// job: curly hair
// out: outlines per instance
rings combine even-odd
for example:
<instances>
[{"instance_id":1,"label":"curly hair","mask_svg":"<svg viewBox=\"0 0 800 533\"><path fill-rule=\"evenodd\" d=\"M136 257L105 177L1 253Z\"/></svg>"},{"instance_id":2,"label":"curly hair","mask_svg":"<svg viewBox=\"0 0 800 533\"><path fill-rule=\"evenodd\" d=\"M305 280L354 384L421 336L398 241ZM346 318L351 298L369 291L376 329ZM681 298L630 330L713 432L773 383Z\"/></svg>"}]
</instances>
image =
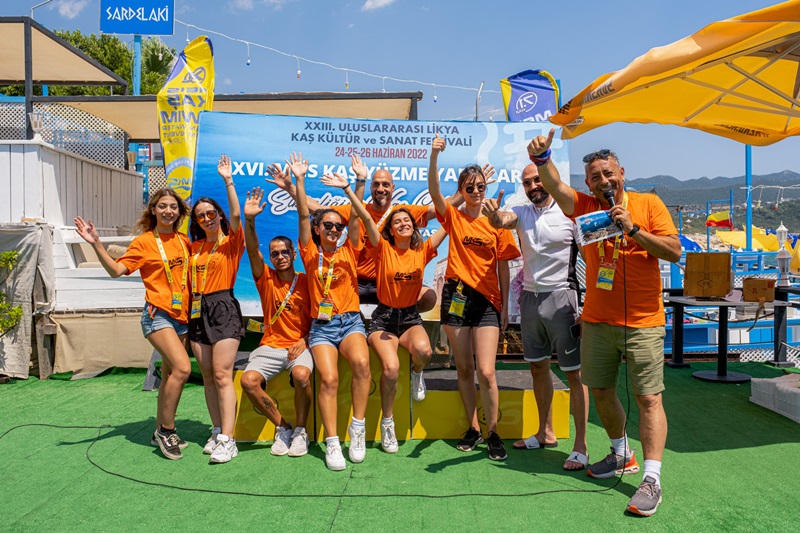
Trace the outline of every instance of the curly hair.
<instances>
[{"instance_id":1,"label":"curly hair","mask_svg":"<svg viewBox=\"0 0 800 533\"><path fill-rule=\"evenodd\" d=\"M395 216L401 213L404 213L408 215L411 221L413 229L413 232L411 237L410 248L415 250L422 246L423 240L417 225L416 221L407 208L397 208L389 215L381 231L382 237L389 242L390 245L395 246L395 238L391 231L392 223Z\"/></svg>"},{"instance_id":2,"label":"curly hair","mask_svg":"<svg viewBox=\"0 0 800 533\"><path fill-rule=\"evenodd\" d=\"M178 205L179 216L173 224L173 231L177 231L181 224L184 218L188 214L189 209L185 201L171 188L162 188L151 195L150 199L147 206L142 212L140 217L136 224L136 228L142 233L152 231L157 225L157 218L152 212L160 200L165 196L169 196L173 198L177 201Z\"/></svg>"},{"instance_id":3,"label":"curly hair","mask_svg":"<svg viewBox=\"0 0 800 533\"><path fill-rule=\"evenodd\" d=\"M195 212L196 207L201 203L207 203L213 206L217 212L220 219L219 224L224 235L229 234L230 225L229 221L222 207L214 200L208 197L201 197L194 202L191 213L189 232L192 241L206 239L206 233L196 219Z\"/></svg>"},{"instance_id":4,"label":"curly hair","mask_svg":"<svg viewBox=\"0 0 800 533\"><path fill-rule=\"evenodd\" d=\"M313 227L319 226L323 219L323 217L329 213L333 213L340 217L340 222L345 223L340 213L333 209L325 208L326 209L321 209L316 212L311 219L312 230L311 235L313 241L316 245L320 245L321 239L318 233L313 231Z\"/></svg>"}]
</instances>

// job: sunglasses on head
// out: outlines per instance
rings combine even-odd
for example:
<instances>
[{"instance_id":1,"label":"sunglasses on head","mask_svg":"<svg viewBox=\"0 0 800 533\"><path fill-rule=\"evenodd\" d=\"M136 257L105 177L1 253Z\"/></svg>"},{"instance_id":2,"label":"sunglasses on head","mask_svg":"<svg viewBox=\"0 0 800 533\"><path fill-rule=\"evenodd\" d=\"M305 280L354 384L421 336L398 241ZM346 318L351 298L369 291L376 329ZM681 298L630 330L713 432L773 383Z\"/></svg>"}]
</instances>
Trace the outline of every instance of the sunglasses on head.
<instances>
[{"instance_id":1,"label":"sunglasses on head","mask_svg":"<svg viewBox=\"0 0 800 533\"><path fill-rule=\"evenodd\" d=\"M335 223L328 221L323 221L322 224L324 228L324 229L329 231L335 227L336 231L342 232L341 231L347 226L343 223Z\"/></svg>"},{"instance_id":2,"label":"sunglasses on head","mask_svg":"<svg viewBox=\"0 0 800 533\"><path fill-rule=\"evenodd\" d=\"M465 192L468 194L472 194L477 187L478 192L484 192L486 187L487 186L483 183L479 183L476 185L469 185L464 188Z\"/></svg>"},{"instance_id":3,"label":"sunglasses on head","mask_svg":"<svg viewBox=\"0 0 800 533\"><path fill-rule=\"evenodd\" d=\"M203 222L205 219L212 220L216 219L218 214L216 210L211 210L204 213L198 213L194 216L198 222Z\"/></svg>"},{"instance_id":4,"label":"sunglasses on head","mask_svg":"<svg viewBox=\"0 0 800 533\"><path fill-rule=\"evenodd\" d=\"M274 259L276 259L282 256L289 258L291 257L291 251L289 250L283 249L285 250L274 250L270 252L270 257Z\"/></svg>"}]
</instances>

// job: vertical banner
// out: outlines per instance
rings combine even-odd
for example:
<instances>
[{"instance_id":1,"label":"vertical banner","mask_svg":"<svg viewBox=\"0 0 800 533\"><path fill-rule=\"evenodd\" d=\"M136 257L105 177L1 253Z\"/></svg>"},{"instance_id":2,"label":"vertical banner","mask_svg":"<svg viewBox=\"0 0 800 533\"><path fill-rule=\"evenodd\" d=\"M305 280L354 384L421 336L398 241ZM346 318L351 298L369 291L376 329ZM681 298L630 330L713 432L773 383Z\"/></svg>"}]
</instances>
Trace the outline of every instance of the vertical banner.
<instances>
[{"instance_id":1,"label":"vertical banner","mask_svg":"<svg viewBox=\"0 0 800 533\"><path fill-rule=\"evenodd\" d=\"M213 50L211 41L205 35L195 38L180 54L164 86L157 95L157 103L160 139L163 147L166 178L166 186L175 190L182 198L187 199L191 196L193 183L194 159L198 133L200 111L211 111L213 103L214 79Z\"/></svg>"},{"instance_id":2,"label":"vertical banner","mask_svg":"<svg viewBox=\"0 0 800 533\"><path fill-rule=\"evenodd\" d=\"M558 110L558 87L554 78L547 72L543 70L525 70L500 81L501 89L507 120L511 122L545 122Z\"/></svg>"},{"instance_id":3,"label":"vertical banner","mask_svg":"<svg viewBox=\"0 0 800 533\"><path fill-rule=\"evenodd\" d=\"M227 210L225 186L216 169L219 156L224 153L231 157L233 175L239 202L243 204L247 190L257 186L265 188L266 210L256 218L256 228L263 254L267 257L269 240L279 234L297 240L298 221L295 203L288 193L265 181L268 165L276 163L285 168L285 161L292 152L299 152L310 163L306 179L307 193L325 206L345 204L349 201L341 190L324 186L319 179L324 173L339 172L354 180L350 158L356 154L367 165L370 177L376 169L384 169L392 174L394 185L393 203L427 205L431 203L427 178L431 143L436 134L447 139L448 147L438 158L439 181L446 197L456 191L459 172L469 164L492 164L496 170L495 181L486 190L487 197L496 197L500 188L505 191L504 206L528 204L520 179L522 170L529 162L526 146L534 136L547 134L553 126L549 123L519 122L518 123L372 120L203 112L201 116L197 148L193 197L208 196L217 200ZM260 301L245 255L238 271L235 293L246 316L260 316ZM424 283L440 293L447 261L448 248L446 240L440 247L438 255L425 270ZM568 182L569 158L566 145L557 137L552 144L552 159L564 180ZM434 218L420 232L427 239L440 226ZM365 200L370 201L370 184L368 180ZM303 269L299 260L294 266ZM436 308L431 316L438 316Z\"/></svg>"}]
</instances>

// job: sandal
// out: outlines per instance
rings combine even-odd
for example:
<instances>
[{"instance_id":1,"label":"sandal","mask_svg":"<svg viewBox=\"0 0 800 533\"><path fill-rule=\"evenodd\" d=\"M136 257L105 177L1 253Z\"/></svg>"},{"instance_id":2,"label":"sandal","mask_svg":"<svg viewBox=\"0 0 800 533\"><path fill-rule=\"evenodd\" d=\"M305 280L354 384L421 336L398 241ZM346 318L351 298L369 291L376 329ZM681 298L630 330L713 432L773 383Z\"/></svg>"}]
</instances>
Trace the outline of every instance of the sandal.
<instances>
[{"instance_id":1,"label":"sandal","mask_svg":"<svg viewBox=\"0 0 800 533\"><path fill-rule=\"evenodd\" d=\"M579 452L573 451L568 457L565 462L563 469L569 471L577 471L585 469L587 467L589 460L588 455L583 454ZM567 468L567 462L579 463L582 465L577 468Z\"/></svg>"},{"instance_id":2,"label":"sandal","mask_svg":"<svg viewBox=\"0 0 800 533\"><path fill-rule=\"evenodd\" d=\"M516 442L513 444L513 448L518 449L534 449L555 448L558 446L558 442L548 443L543 443L538 441L535 434L527 438Z\"/></svg>"}]
</instances>

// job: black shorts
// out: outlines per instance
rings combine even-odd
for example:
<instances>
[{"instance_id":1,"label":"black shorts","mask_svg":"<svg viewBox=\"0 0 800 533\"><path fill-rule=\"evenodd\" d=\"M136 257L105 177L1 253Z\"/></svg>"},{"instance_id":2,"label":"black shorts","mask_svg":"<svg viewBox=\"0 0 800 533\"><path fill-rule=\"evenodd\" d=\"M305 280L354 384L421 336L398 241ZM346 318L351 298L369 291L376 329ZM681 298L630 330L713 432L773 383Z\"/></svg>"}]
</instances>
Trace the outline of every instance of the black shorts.
<instances>
[{"instance_id":1,"label":"black shorts","mask_svg":"<svg viewBox=\"0 0 800 533\"><path fill-rule=\"evenodd\" d=\"M440 325L471 327L488 326L500 327L500 313L483 294L464 283L462 292L466 298L465 310L462 317L454 316L449 313L452 297L459 283L459 279L448 279L443 287L440 311Z\"/></svg>"},{"instance_id":2,"label":"black shorts","mask_svg":"<svg viewBox=\"0 0 800 533\"><path fill-rule=\"evenodd\" d=\"M423 322L417 309L416 305L405 308L395 308L379 303L372 315L367 336L368 338L372 333L384 331L393 335L399 338L404 333L413 326L422 325Z\"/></svg>"},{"instance_id":3,"label":"black shorts","mask_svg":"<svg viewBox=\"0 0 800 533\"><path fill-rule=\"evenodd\" d=\"M240 304L233 295L233 291L229 289L202 295L201 305L201 317L189 320L189 340L208 345L212 345L223 339L243 339L245 334Z\"/></svg>"},{"instance_id":4,"label":"black shorts","mask_svg":"<svg viewBox=\"0 0 800 533\"><path fill-rule=\"evenodd\" d=\"M362 304L368 304L377 305L380 303L377 296L377 284L375 279L358 278L358 290L360 302Z\"/></svg>"}]
</instances>

